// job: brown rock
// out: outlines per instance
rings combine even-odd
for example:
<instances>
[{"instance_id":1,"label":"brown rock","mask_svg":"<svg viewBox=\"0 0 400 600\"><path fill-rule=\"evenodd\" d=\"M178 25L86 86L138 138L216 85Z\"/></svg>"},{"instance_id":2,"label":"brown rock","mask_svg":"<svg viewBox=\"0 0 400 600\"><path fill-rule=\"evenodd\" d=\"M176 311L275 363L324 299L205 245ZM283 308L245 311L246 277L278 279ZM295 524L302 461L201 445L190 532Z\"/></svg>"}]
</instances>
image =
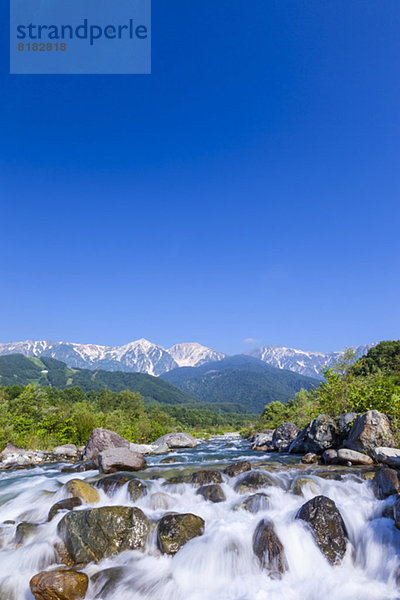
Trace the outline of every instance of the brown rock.
<instances>
[{"instance_id":1,"label":"brown rock","mask_svg":"<svg viewBox=\"0 0 400 600\"><path fill-rule=\"evenodd\" d=\"M41 572L31 578L30 585L30 589L37 600L77 600L84 599L88 588L88 576L84 573L77 571L60 569L62 570L46 571Z\"/></svg>"}]
</instances>

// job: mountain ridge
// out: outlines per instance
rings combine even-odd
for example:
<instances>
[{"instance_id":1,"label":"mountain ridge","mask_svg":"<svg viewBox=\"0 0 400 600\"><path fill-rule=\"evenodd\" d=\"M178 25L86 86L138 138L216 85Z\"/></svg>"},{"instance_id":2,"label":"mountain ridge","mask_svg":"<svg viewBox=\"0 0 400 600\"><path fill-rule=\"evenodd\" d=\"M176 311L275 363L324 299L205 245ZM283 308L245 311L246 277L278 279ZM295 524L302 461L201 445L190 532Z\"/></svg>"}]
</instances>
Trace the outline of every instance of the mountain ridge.
<instances>
[{"instance_id":1,"label":"mountain ridge","mask_svg":"<svg viewBox=\"0 0 400 600\"><path fill-rule=\"evenodd\" d=\"M28 357L36 357L47 356L66 363L71 368L101 369L111 371L138 372L158 376L181 367L197 367L207 363L223 360L229 356L196 342L178 343L167 349L142 338L121 346L108 346L93 344L82 344L70 342L39 340L27 340L20 342L0 343L0 356L18 353ZM252 356L273 367L289 370L310 377L321 379L320 370L325 366L329 366L342 355L342 350L326 353L305 351L281 346L266 345L246 352L243 356ZM355 347L357 357L366 353L374 344L368 344Z\"/></svg>"}]
</instances>

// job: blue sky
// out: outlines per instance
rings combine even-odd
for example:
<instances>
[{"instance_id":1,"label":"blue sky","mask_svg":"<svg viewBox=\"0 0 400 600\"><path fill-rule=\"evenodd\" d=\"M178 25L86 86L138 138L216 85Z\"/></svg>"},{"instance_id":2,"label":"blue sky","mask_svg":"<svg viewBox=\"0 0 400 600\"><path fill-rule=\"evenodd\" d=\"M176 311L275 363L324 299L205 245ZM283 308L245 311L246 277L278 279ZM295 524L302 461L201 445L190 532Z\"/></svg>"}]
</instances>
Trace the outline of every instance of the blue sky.
<instances>
[{"instance_id":1,"label":"blue sky","mask_svg":"<svg viewBox=\"0 0 400 600\"><path fill-rule=\"evenodd\" d=\"M7 8L1 3L0 144L1 252L0 271L0 340L54 339L115 345L143 337L166 346L181 341L197 341L232 354L266 343L324 351L367 342L400 337L400 193L400 3L396 0L228 0L193 2L152 0L152 76L9 76L8 69Z\"/></svg>"}]
</instances>

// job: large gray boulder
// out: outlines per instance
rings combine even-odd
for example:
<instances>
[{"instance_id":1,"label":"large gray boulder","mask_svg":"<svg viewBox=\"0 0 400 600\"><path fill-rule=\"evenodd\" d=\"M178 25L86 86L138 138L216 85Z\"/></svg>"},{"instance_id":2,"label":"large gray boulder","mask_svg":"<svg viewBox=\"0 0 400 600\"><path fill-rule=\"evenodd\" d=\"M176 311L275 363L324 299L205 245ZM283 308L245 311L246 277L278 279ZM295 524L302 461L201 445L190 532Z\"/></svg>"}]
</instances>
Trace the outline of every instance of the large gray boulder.
<instances>
[{"instance_id":1,"label":"large gray boulder","mask_svg":"<svg viewBox=\"0 0 400 600\"><path fill-rule=\"evenodd\" d=\"M373 456L376 461L391 466L399 468L400 466L400 449L396 448L384 447L378 447L373 450Z\"/></svg>"},{"instance_id":2,"label":"large gray boulder","mask_svg":"<svg viewBox=\"0 0 400 600\"><path fill-rule=\"evenodd\" d=\"M386 415L375 410L371 410L357 417L352 427L348 438L343 445L350 449L366 453L373 457L374 450L378 447L394 447L396 446L388 417Z\"/></svg>"},{"instance_id":3,"label":"large gray boulder","mask_svg":"<svg viewBox=\"0 0 400 600\"><path fill-rule=\"evenodd\" d=\"M154 442L153 441L153 446L159 446L166 445L169 449L182 448L189 448L197 446L198 442L193 436L187 433L181 432L176 433L170 433L163 436L159 438Z\"/></svg>"},{"instance_id":4,"label":"large gray boulder","mask_svg":"<svg viewBox=\"0 0 400 600\"><path fill-rule=\"evenodd\" d=\"M291 444L296 438L299 432L297 426L293 423L289 422L285 422L278 426L274 431L272 439L272 443L276 450L280 452L287 452Z\"/></svg>"},{"instance_id":5,"label":"large gray boulder","mask_svg":"<svg viewBox=\"0 0 400 600\"><path fill-rule=\"evenodd\" d=\"M75 444L63 444L65 445L55 447L52 453L58 456L64 456L70 458L74 458L78 456L78 450Z\"/></svg>"},{"instance_id":6,"label":"large gray boulder","mask_svg":"<svg viewBox=\"0 0 400 600\"><path fill-rule=\"evenodd\" d=\"M120 471L138 471L146 468L146 461L142 454L133 451L128 448L118 447L120 448L110 448L99 453L97 458L100 472L108 474Z\"/></svg>"},{"instance_id":7,"label":"large gray boulder","mask_svg":"<svg viewBox=\"0 0 400 600\"><path fill-rule=\"evenodd\" d=\"M253 536L253 551L259 560L262 567L267 570L272 577L278 578L286 571L287 567L283 546L275 531L272 521L268 520L261 520L257 526Z\"/></svg>"},{"instance_id":8,"label":"large gray boulder","mask_svg":"<svg viewBox=\"0 0 400 600\"><path fill-rule=\"evenodd\" d=\"M66 514L58 525L57 531L65 544L68 552L75 564L86 564L93 561L97 562L104 558L113 556L123 551L144 548L149 530L149 521L142 511L138 507L106 506L94 509L73 511Z\"/></svg>"},{"instance_id":9,"label":"large gray boulder","mask_svg":"<svg viewBox=\"0 0 400 600\"><path fill-rule=\"evenodd\" d=\"M95 428L92 432L85 446L82 456L83 460L89 460L97 458L98 454L103 451L112 448L130 448L130 442L116 433L112 431L100 428Z\"/></svg>"},{"instance_id":10,"label":"large gray boulder","mask_svg":"<svg viewBox=\"0 0 400 600\"><path fill-rule=\"evenodd\" d=\"M289 448L289 453L301 453L299 454L310 453L321 454L326 450L337 446L338 440L338 430L337 425L334 419L328 415L324 414L320 414L304 429L298 435Z\"/></svg>"},{"instance_id":11,"label":"large gray boulder","mask_svg":"<svg viewBox=\"0 0 400 600\"><path fill-rule=\"evenodd\" d=\"M272 442L272 439L274 434L274 430L268 429L255 434L252 440L252 445L251 449L259 451L275 451L275 447Z\"/></svg>"},{"instance_id":12,"label":"large gray boulder","mask_svg":"<svg viewBox=\"0 0 400 600\"><path fill-rule=\"evenodd\" d=\"M303 505L297 513L296 518L307 522L311 528L315 540L318 546L327 559L332 564L339 564L345 554L347 545L347 531L343 519L334 502L329 498L321 495L315 497Z\"/></svg>"}]
</instances>

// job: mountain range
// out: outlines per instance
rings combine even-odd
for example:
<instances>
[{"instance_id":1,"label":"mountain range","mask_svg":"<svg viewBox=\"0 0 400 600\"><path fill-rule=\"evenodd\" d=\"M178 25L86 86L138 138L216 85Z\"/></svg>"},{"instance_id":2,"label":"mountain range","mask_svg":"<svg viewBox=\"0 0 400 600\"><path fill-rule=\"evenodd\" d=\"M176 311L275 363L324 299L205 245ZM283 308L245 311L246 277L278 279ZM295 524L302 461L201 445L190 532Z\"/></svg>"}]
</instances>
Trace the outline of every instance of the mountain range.
<instances>
[{"instance_id":1,"label":"mountain range","mask_svg":"<svg viewBox=\"0 0 400 600\"><path fill-rule=\"evenodd\" d=\"M50 357L65 362L70 368L80 368L93 370L100 369L111 371L138 372L158 376L182 367L198 367L211 362L221 361L229 357L225 354L197 343L178 343L168 349L144 339L140 339L124 345L118 346L107 346L56 341L28 341L4 343L0 343L0 355L19 354L29 357ZM310 377L321 379L320 370L323 366L332 364L343 352L324 353L304 351L290 348L269 345L249 351L245 355L258 359L270 366L295 372ZM374 343L354 348L357 356L363 356Z\"/></svg>"}]
</instances>

